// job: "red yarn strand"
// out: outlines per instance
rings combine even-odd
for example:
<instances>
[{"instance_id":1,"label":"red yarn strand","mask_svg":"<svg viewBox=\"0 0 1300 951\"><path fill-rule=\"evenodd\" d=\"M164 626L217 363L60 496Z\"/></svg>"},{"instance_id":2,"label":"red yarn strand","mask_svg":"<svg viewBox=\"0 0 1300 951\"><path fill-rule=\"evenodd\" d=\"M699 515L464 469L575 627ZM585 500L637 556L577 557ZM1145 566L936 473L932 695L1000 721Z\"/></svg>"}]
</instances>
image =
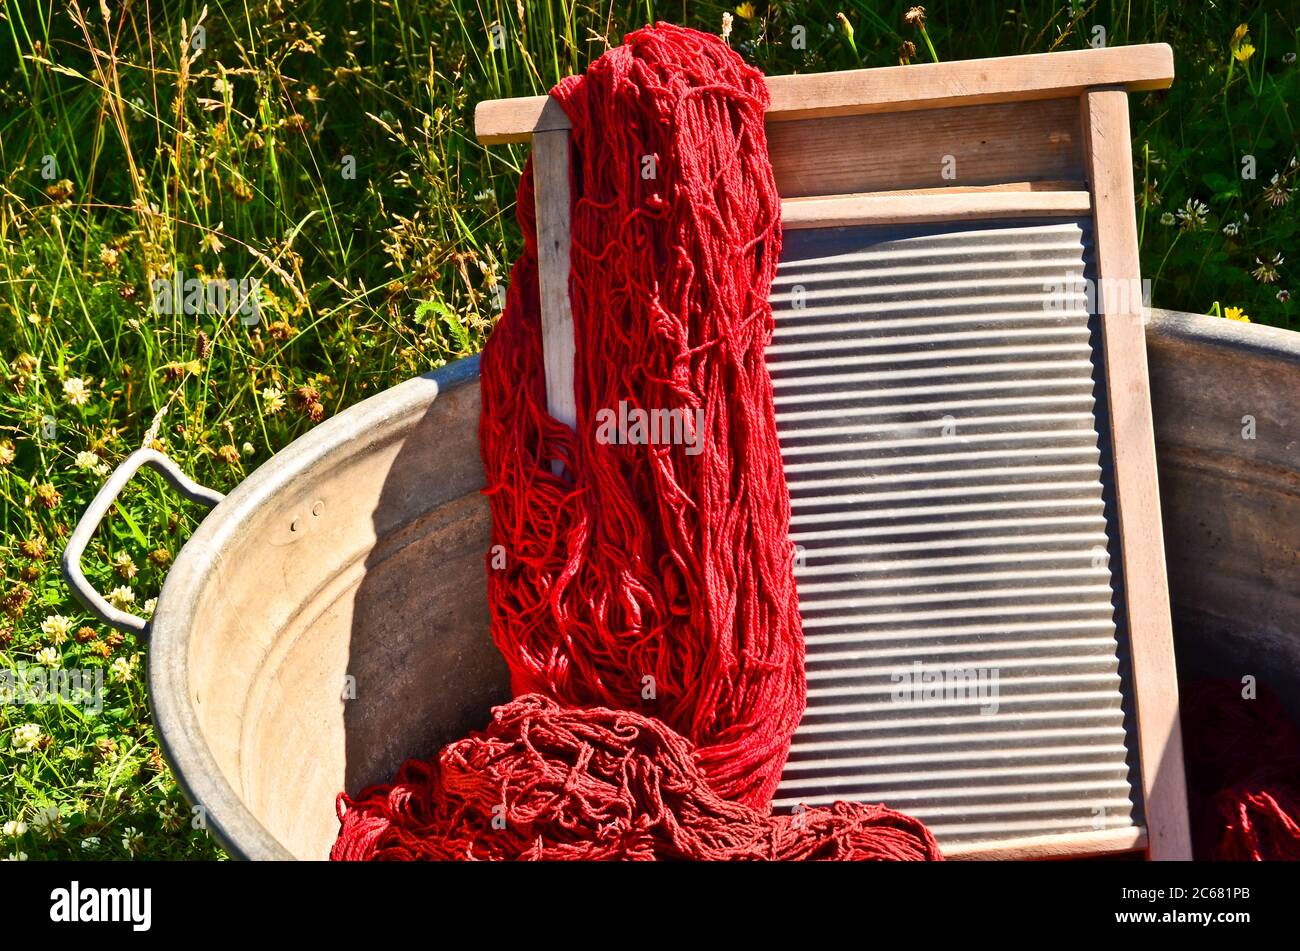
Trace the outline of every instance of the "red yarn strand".
<instances>
[{"instance_id":1,"label":"red yarn strand","mask_svg":"<svg viewBox=\"0 0 1300 951\"><path fill-rule=\"evenodd\" d=\"M1300 860L1300 731L1275 695L1261 685L1255 698L1245 698L1240 680L1216 679L1182 685L1181 712L1195 858L1228 861Z\"/></svg>"},{"instance_id":2,"label":"red yarn strand","mask_svg":"<svg viewBox=\"0 0 1300 951\"><path fill-rule=\"evenodd\" d=\"M504 545L508 569L489 573L493 637L510 665L514 693L540 692L570 706L602 705L656 715L698 745L704 771L720 795L763 808L769 802L804 705L803 647L788 532L789 509L763 352L774 328L768 294L780 248L778 193L766 151L763 116L768 99L762 76L716 38L667 25L639 31L552 92L571 118L574 179L571 294L576 342L577 433L560 426L547 415L537 311L530 173L526 170L519 198L521 229L530 237L511 286L519 292L484 351L481 441L493 512L493 544ZM622 405L633 409L677 411L690 421L703 411L698 455L681 445L602 445L597 442L596 414ZM555 478L543 462L564 458L572 478Z\"/></svg>"},{"instance_id":3,"label":"red yarn strand","mask_svg":"<svg viewBox=\"0 0 1300 951\"><path fill-rule=\"evenodd\" d=\"M692 745L656 718L598 707L566 710L546 698L530 694L495 709L488 729L445 747L435 762L408 761L391 784L367 790L357 802L342 796L339 807L345 830L331 853L335 860L567 860L915 860L940 858L936 843L920 822L880 806L843 803L775 817L717 796L700 772Z\"/></svg>"}]
</instances>

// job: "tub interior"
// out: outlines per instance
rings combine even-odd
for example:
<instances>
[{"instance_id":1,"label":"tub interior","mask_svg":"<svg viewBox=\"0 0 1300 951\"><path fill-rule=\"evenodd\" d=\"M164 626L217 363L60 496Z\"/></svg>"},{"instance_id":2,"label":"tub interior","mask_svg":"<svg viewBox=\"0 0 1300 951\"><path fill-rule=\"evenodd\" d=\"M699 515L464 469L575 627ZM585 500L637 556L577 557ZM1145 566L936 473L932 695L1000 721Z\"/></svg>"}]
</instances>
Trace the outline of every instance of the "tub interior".
<instances>
[{"instance_id":1,"label":"tub interior","mask_svg":"<svg viewBox=\"0 0 1300 951\"><path fill-rule=\"evenodd\" d=\"M201 734L234 794L291 854L300 858L325 858L337 832L335 795L389 779L405 758L430 755L445 743L485 724L489 707L509 697L508 676L488 636L484 553L489 549L489 517L477 447L478 387L472 384L440 395L410 426L387 438L357 441L293 477L232 534L195 608L202 624L190 641L188 659L190 698Z\"/></svg>"},{"instance_id":2,"label":"tub interior","mask_svg":"<svg viewBox=\"0 0 1300 951\"><path fill-rule=\"evenodd\" d=\"M1179 673L1182 679L1209 677L1253 678L1277 692L1294 717L1300 722L1300 398L1300 335L1280 329L1242 325L1201 316L1158 312L1147 334L1163 523Z\"/></svg>"}]
</instances>

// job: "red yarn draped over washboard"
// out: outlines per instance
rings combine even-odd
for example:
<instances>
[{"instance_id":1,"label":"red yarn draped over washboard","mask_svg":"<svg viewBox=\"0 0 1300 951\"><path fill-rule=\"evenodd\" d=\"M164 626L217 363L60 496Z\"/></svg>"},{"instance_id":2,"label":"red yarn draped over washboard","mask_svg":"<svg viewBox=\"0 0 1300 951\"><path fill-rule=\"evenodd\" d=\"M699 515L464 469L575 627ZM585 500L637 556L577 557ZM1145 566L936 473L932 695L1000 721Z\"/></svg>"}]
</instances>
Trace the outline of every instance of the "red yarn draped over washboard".
<instances>
[{"instance_id":1,"label":"red yarn draped over washboard","mask_svg":"<svg viewBox=\"0 0 1300 951\"><path fill-rule=\"evenodd\" d=\"M788 529L789 510L764 351L774 328L768 297L780 250L780 202L767 152L763 118L769 97L762 76L716 37L666 24L639 30L551 92L572 121L572 237L570 293L575 331L576 432L548 414L543 365L531 168L525 168L516 202L525 249L512 271L506 308L483 353L480 440L493 522L487 581L492 635L509 667L515 701L496 709L487 730L450 745L432 761L407 763L395 781L340 800L342 827L334 858L936 858L938 849L921 823L881 807L846 804L773 818L767 812L806 699L802 638Z\"/></svg>"},{"instance_id":2,"label":"red yarn draped over washboard","mask_svg":"<svg viewBox=\"0 0 1300 951\"><path fill-rule=\"evenodd\" d=\"M766 150L763 116L769 98L762 75L716 38L673 27L642 30L552 91L573 124L572 299L578 432L572 432L547 415L532 240L510 283L514 298L484 351L481 443L493 514L493 543L505 546L506 570L488 572L494 637L510 666L515 694L538 691L571 706L595 704L653 714L698 745L703 772L719 795L758 806L769 802L804 705L803 647L788 529L789 511L764 352L774 325L768 295L780 249L780 201ZM680 444L612 445L598 443L597 413L619 412L672 410L690 427L703 410L697 450ZM534 234L528 173L519 196L521 228ZM551 476L550 459L563 459L573 479Z\"/></svg>"}]
</instances>

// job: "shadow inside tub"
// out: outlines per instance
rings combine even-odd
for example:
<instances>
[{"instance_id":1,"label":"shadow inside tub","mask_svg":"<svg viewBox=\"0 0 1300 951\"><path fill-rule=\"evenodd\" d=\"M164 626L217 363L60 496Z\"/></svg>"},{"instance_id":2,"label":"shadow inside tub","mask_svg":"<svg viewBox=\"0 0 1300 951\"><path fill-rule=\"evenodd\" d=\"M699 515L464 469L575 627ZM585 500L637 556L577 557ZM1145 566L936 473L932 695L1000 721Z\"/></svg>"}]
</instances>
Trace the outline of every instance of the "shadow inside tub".
<instances>
[{"instance_id":1,"label":"shadow inside tub","mask_svg":"<svg viewBox=\"0 0 1300 951\"><path fill-rule=\"evenodd\" d=\"M371 784L388 781L406 758L432 758L444 744L485 726L492 706L509 699L508 671L490 639L486 593L486 559L490 537L490 521L478 446L479 392L476 357L433 374L442 389L413 426L403 429L404 440L388 472L373 518L376 539L354 601L348 670L353 694L345 706L346 790L352 795Z\"/></svg>"}]
</instances>

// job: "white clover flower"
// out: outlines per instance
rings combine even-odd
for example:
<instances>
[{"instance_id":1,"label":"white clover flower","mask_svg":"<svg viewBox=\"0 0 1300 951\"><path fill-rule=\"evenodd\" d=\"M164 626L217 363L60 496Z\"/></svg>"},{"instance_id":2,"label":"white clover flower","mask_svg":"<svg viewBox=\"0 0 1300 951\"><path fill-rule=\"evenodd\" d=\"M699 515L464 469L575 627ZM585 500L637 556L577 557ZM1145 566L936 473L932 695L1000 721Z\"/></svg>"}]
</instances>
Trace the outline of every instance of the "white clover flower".
<instances>
[{"instance_id":1,"label":"white clover flower","mask_svg":"<svg viewBox=\"0 0 1300 951\"><path fill-rule=\"evenodd\" d=\"M51 639L55 645L61 645L67 640L71 627L72 622L68 617L60 615L50 615L41 622L41 630L43 634Z\"/></svg>"},{"instance_id":2,"label":"white clover flower","mask_svg":"<svg viewBox=\"0 0 1300 951\"><path fill-rule=\"evenodd\" d=\"M113 680L122 683L130 682L133 678L133 666L131 662L125 658L119 657L113 661L110 667L110 675Z\"/></svg>"},{"instance_id":3,"label":"white clover flower","mask_svg":"<svg viewBox=\"0 0 1300 951\"><path fill-rule=\"evenodd\" d=\"M1177 211L1177 217L1185 230L1196 230L1203 226L1206 222L1209 211L1208 206L1198 200L1189 198L1183 207Z\"/></svg>"},{"instance_id":4,"label":"white clover flower","mask_svg":"<svg viewBox=\"0 0 1300 951\"><path fill-rule=\"evenodd\" d=\"M163 803L159 810L159 814L161 822L164 828L170 831L174 831L182 825L183 814L177 805L169 800Z\"/></svg>"},{"instance_id":5,"label":"white clover flower","mask_svg":"<svg viewBox=\"0 0 1300 951\"><path fill-rule=\"evenodd\" d=\"M3 860L8 861L27 861L28 857L27 853L20 851L16 851L11 853Z\"/></svg>"},{"instance_id":6,"label":"white clover flower","mask_svg":"<svg viewBox=\"0 0 1300 951\"><path fill-rule=\"evenodd\" d=\"M1287 204L1291 199L1294 189L1287 186L1278 173L1274 173L1262 196L1271 207L1281 207Z\"/></svg>"},{"instance_id":7,"label":"white clover flower","mask_svg":"<svg viewBox=\"0 0 1300 951\"><path fill-rule=\"evenodd\" d=\"M0 831L4 836L14 838L18 837L26 833L28 827L26 823L20 820L8 820L0 827Z\"/></svg>"},{"instance_id":8,"label":"white clover flower","mask_svg":"<svg viewBox=\"0 0 1300 951\"><path fill-rule=\"evenodd\" d=\"M1285 259L1281 253L1277 253L1269 260L1265 260L1259 257L1255 259L1256 267L1251 273L1259 282L1267 284L1277 282L1279 278L1278 268L1283 264Z\"/></svg>"},{"instance_id":9,"label":"white clover flower","mask_svg":"<svg viewBox=\"0 0 1300 951\"><path fill-rule=\"evenodd\" d=\"M273 386L264 388L261 392L261 396L263 403L263 414L266 416L273 416L279 413L285 406L285 399L281 390Z\"/></svg>"},{"instance_id":10,"label":"white clover flower","mask_svg":"<svg viewBox=\"0 0 1300 951\"><path fill-rule=\"evenodd\" d=\"M81 840L80 848L85 851L92 851L99 848L101 844L101 839L97 836L89 836Z\"/></svg>"},{"instance_id":11,"label":"white clover flower","mask_svg":"<svg viewBox=\"0 0 1300 951\"><path fill-rule=\"evenodd\" d=\"M1223 226L1222 233L1227 236L1236 236L1239 232L1241 226L1239 222L1229 222Z\"/></svg>"},{"instance_id":12,"label":"white clover flower","mask_svg":"<svg viewBox=\"0 0 1300 951\"><path fill-rule=\"evenodd\" d=\"M16 727L13 732L12 745L14 752L21 754L29 753L35 750L40 740L42 733L40 726L34 723L28 723Z\"/></svg>"},{"instance_id":13,"label":"white clover flower","mask_svg":"<svg viewBox=\"0 0 1300 951\"><path fill-rule=\"evenodd\" d=\"M1175 217L1173 213L1169 212L1164 212L1160 217L1160 224L1166 226L1171 226L1175 224Z\"/></svg>"},{"instance_id":14,"label":"white clover flower","mask_svg":"<svg viewBox=\"0 0 1300 951\"><path fill-rule=\"evenodd\" d=\"M126 579L130 579L135 577L138 571L137 567L128 552L122 551L113 558L112 563L115 570L122 577Z\"/></svg>"},{"instance_id":15,"label":"white clover flower","mask_svg":"<svg viewBox=\"0 0 1300 951\"><path fill-rule=\"evenodd\" d=\"M147 616L152 616L155 612L158 598L154 597L146 600L143 605L142 612Z\"/></svg>"},{"instance_id":16,"label":"white clover flower","mask_svg":"<svg viewBox=\"0 0 1300 951\"><path fill-rule=\"evenodd\" d=\"M32 826L50 837L55 837L63 832L63 822L57 806L50 805L37 810L32 820Z\"/></svg>"},{"instance_id":17,"label":"white clover flower","mask_svg":"<svg viewBox=\"0 0 1300 951\"><path fill-rule=\"evenodd\" d=\"M96 470L102 463L101 459L95 451L84 450L77 453L74 462L75 466L79 469L88 470Z\"/></svg>"},{"instance_id":18,"label":"white clover flower","mask_svg":"<svg viewBox=\"0 0 1300 951\"><path fill-rule=\"evenodd\" d=\"M71 377L64 381L63 386L64 399L70 404L76 406L85 405L89 400L90 395L85 378Z\"/></svg>"},{"instance_id":19,"label":"white clover flower","mask_svg":"<svg viewBox=\"0 0 1300 951\"><path fill-rule=\"evenodd\" d=\"M112 605L120 610L124 610L136 601L136 597L134 591L128 586L118 586L108 593L107 598Z\"/></svg>"},{"instance_id":20,"label":"white clover flower","mask_svg":"<svg viewBox=\"0 0 1300 951\"><path fill-rule=\"evenodd\" d=\"M144 837L136 828L127 826L123 831L121 842L124 849L130 854L134 854L140 850L144 843Z\"/></svg>"},{"instance_id":21,"label":"white clover flower","mask_svg":"<svg viewBox=\"0 0 1300 951\"><path fill-rule=\"evenodd\" d=\"M36 662L44 666L54 667L59 665L61 657L59 651L53 647L46 647L36 652L35 657Z\"/></svg>"}]
</instances>

